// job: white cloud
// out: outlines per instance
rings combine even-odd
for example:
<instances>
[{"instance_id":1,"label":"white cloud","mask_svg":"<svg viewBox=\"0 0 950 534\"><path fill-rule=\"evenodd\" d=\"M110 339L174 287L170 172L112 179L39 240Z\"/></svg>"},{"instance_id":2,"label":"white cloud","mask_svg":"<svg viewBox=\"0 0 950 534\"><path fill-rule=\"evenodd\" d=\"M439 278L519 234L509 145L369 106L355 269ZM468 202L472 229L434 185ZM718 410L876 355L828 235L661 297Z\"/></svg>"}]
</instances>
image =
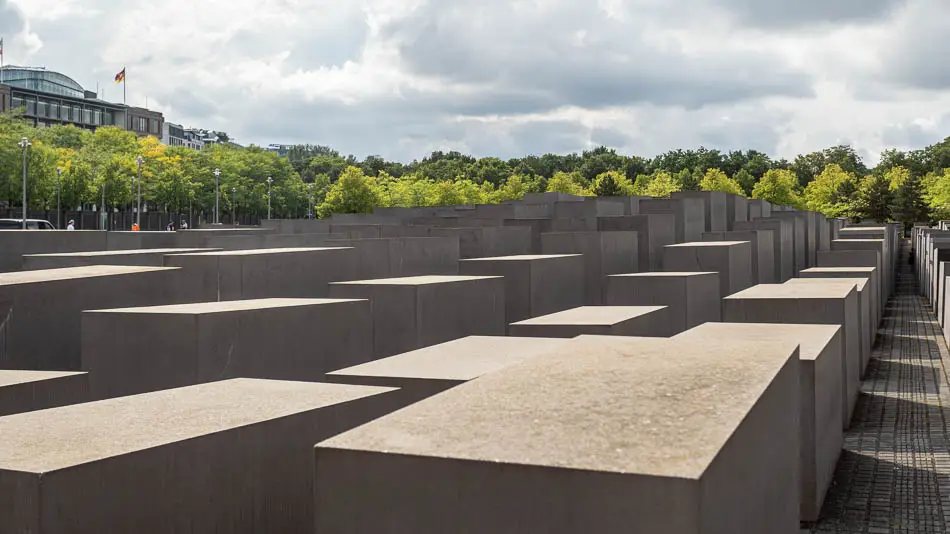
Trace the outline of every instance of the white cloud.
<instances>
[{"instance_id":1,"label":"white cloud","mask_svg":"<svg viewBox=\"0 0 950 534\"><path fill-rule=\"evenodd\" d=\"M943 111L950 102L950 70L934 63L947 32L950 9L937 0L866 0L833 4L815 0L787 3L764 0L599 0L594 4L565 0L363 0L355 3L324 0L54 0L0 0L0 9L15 8L23 23L0 31L9 32L6 63L43 65L71 76L90 88L102 82L106 99L121 100L121 91L110 79L124 65L129 67L129 104L149 103L177 123L225 130L244 143L305 142L328 144L342 151L409 160L438 149L508 157L529 153L574 151L606 143L626 152L649 156L675 148L759 149L785 158L847 140L872 156L891 144L931 142L943 137Z\"/></svg>"}]
</instances>

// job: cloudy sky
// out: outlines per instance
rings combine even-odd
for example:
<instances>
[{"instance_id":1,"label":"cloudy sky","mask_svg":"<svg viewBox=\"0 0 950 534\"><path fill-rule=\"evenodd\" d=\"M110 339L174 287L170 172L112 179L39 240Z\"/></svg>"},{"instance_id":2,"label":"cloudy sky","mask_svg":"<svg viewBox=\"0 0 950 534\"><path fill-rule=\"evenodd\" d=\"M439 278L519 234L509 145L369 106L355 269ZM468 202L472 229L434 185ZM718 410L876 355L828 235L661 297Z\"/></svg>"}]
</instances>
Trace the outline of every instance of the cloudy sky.
<instances>
[{"instance_id":1,"label":"cloudy sky","mask_svg":"<svg viewBox=\"0 0 950 534\"><path fill-rule=\"evenodd\" d=\"M5 37L5 63L46 67L70 75L90 90L101 84L106 100L122 101L121 87L111 77L124 66L128 67L128 103L163 110L167 121L225 131L241 143L320 143L360 157L371 154L407 161L437 150L458 150L479 156L578 151L603 144L627 153L649 156L675 148L757 149L784 158L840 143L851 143L873 165L883 147L918 148L950 136L950 63L946 59L950 36L950 1L931 0L389 0L0 0L0 36Z\"/></svg>"}]
</instances>

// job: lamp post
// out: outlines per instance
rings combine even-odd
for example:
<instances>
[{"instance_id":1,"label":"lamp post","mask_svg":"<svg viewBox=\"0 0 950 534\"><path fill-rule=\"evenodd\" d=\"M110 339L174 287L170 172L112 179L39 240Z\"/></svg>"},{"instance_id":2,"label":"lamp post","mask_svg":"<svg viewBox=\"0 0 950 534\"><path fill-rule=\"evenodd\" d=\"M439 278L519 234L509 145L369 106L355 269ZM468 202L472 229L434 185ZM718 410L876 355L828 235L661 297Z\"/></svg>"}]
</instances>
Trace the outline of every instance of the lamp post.
<instances>
[{"instance_id":1,"label":"lamp post","mask_svg":"<svg viewBox=\"0 0 950 534\"><path fill-rule=\"evenodd\" d=\"M313 183L308 184L308 218L311 219L313 218L312 205L313 207L313 196L312 192L313 188Z\"/></svg>"},{"instance_id":2,"label":"lamp post","mask_svg":"<svg viewBox=\"0 0 950 534\"><path fill-rule=\"evenodd\" d=\"M272 185L273 181L271 177L266 178L266 182L268 185L268 204L267 219L270 220L271 218L271 205L272 189Z\"/></svg>"},{"instance_id":3,"label":"lamp post","mask_svg":"<svg viewBox=\"0 0 950 534\"><path fill-rule=\"evenodd\" d=\"M61 193L61 177L62 171L61 167L56 169L57 175L57 226L56 224L57 229L61 229L61 209L60 205Z\"/></svg>"},{"instance_id":4,"label":"lamp post","mask_svg":"<svg viewBox=\"0 0 950 534\"><path fill-rule=\"evenodd\" d=\"M140 218L142 209L141 202L141 176L142 166L144 159L140 156L136 159L138 167L137 190L137 202L136 225L140 227Z\"/></svg>"},{"instance_id":5,"label":"lamp post","mask_svg":"<svg viewBox=\"0 0 950 534\"><path fill-rule=\"evenodd\" d=\"M232 193L231 197L232 205L232 225L237 225L236 215L237 211L237 207L235 199L237 190L236 187L232 187L231 193Z\"/></svg>"},{"instance_id":6,"label":"lamp post","mask_svg":"<svg viewBox=\"0 0 950 534\"><path fill-rule=\"evenodd\" d=\"M27 228L27 149L32 145L27 137L23 137L17 145L22 148L23 156L23 167L22 190L22 227L25 231Z\"/></svg>"},{"instance_id":7,"label":"lamp post","mask_svg":"<svg viewBox=\"0 0 950 534\"><path fill-rule=\"evenodd\" d=\"M219 224L219 179L221 172L219 168L215 168L213 172L216 178L216 196L215 205L214 224Z\"/></svg>"}]
</instances>

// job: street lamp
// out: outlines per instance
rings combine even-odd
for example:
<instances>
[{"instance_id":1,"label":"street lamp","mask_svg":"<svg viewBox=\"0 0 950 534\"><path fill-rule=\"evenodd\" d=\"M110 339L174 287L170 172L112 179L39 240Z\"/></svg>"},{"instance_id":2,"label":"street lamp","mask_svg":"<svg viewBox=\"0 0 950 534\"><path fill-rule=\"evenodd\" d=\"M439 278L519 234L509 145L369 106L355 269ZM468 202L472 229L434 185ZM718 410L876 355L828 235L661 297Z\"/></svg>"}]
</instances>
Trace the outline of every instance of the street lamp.
<instances>
[{"instance_id":1,"label":"street lamp","mask_svg":"<svg viewBox=\"0 0 950 534\"><path fill-rule=\"evenodd\" d=\"M271 218L271 205L272 189L272 185L273 181L271 177L266 178L266 182L268 185L268 206L267 219L270 220Z\"/></svg>"},{"instance_id":2,"label":"street lamp","mask_svg":"<svg viewBox=\"0 0 950 534\"><path fill-rule=\"evenodd\" d=\"M215 205L214 224L219 224L219 179L221 172L219 168L215 168L213 172L216 178L216 198Z\"/></svg>"},{"instance_id":3,"label":"street lamp","mask_svg":"<svg viewBox=\"0 0 950 534\"><path fill-rule=\"evenodd\" d=\"M308 218L311 219L313 218L313 213L312 209L313 205L313 192L312 194L313 187L312 183L308 185L309 196L308 207Z\"/></svg>"},{"instance_id":4,"label":"street lamp","mask_svg":"<svg viewBox=\"0 0 950 534\"><path fill-rule=\"evenodd\" d=\"M140 227L140 218L142 209L141 202L141 175L143 160L142 156L139 156L136 161L138 166L137 202L136 225Z\"/></svg>"},{"instance_id":5,"label":"street lamp","mask_svg":"<svg viewBox=\"0 0 950 534\"><path fill-rule=\"evenodd\" d=\"M18 145L22 149L23 155L23 168L22 191L22 227L25 231L27 228L27 149L32 145L27 137L22 137Z\"/></svg>"},{"instance_id":6,"label":"street lamp","mask_svg":"<svg viewBox=\"0 0 950 534\"><path fill-rule=\"evenodd\" d=\"M60 203L61 193L60 195L61 187L61 177L62 171L61 167L56 169L57 175L57 229L61 229L61 216Z\"/></svg>"},{"instance_id":7,"label":"street lamp","mask_svg":"<svg viewBox=\"0 0 950 534\"><path fill-rule=\"evenodd\" d=\"M232 193L231 197L232 205L232 224L237 224L236 217L237 208L235 200L237 190L236 187L232 187L231 193Z\"/></svg>"}]
</instances>

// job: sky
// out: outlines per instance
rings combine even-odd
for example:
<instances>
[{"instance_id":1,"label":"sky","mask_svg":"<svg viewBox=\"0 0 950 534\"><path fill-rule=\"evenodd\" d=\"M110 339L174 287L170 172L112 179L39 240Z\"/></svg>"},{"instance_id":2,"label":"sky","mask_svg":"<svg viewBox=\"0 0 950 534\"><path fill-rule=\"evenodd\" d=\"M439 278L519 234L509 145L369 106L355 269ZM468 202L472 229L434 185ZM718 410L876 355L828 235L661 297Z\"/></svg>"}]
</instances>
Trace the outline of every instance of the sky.
<instances>
[{"instance_id":1,"label":"sky","mask_svg":"<svg viewBox=\"0 0 950 534\"><path fill-rule=\"evenodd\" d=\"M850 144L873 166L884 148L917 149L950 136L950 2L939 0L473 0L0 0L0 37L5 38L4 64L43 66L71 76L90 91L101 85L103 99L122 102L122 89L112 77L127 66L128 103L162 111L169 122L228 132L239 144L322 144L361 158L371 154L408 162L438 150L506 158L550 152L569 153L606 145L622 153L649 157L676 148L754 149L785 158L839 144Z\"/></svg>"}]
</instances>

